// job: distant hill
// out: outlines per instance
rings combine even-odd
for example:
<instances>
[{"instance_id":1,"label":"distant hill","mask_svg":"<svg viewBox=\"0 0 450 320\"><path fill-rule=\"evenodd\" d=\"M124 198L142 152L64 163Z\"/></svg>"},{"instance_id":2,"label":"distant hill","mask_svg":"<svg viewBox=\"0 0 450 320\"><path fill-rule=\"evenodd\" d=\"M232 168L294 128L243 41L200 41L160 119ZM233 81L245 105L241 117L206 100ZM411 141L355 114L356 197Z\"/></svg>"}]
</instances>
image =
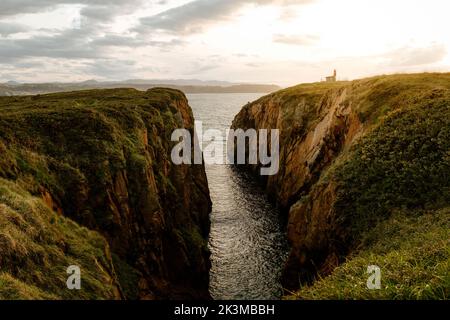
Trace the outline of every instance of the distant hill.
<instances>
[{"instance_id":1,"label":"distant hill","mask_svg":"<svg viewBox=\"0 0 450 320\"><path fill-rule=\"evenodd\" d=\"M241 84L218 81L186 80L137 80L128 80L121 82L99 82L95 80L88 80L83 82L73 83L29 83L23 84L11 81L0 85L0 96L34 95L37 94L54 93L75 91L95 89L132 88L143 91L157 87L161 87L175 89L182 91L187 94L192 93L270 93L282 89L275 85L253 84Z\"/></svg>"}]
</instances>

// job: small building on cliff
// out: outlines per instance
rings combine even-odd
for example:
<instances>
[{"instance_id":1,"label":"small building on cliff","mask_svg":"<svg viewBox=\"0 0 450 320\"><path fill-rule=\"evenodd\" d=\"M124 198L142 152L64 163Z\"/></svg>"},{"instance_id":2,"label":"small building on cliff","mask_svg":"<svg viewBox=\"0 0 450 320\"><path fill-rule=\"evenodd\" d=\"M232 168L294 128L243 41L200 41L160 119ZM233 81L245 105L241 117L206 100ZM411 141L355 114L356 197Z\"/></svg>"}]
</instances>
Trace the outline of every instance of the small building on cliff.
<instances>
[{"instance_id":1,"label":"small building on cliff","mask_svg":"<svg viewBox=\"0 0 450 320\"><path fill-rule=\"evenodd\" d=\"M326 77L326 82L336 82L337 80L337 73L335 69L332 76L330 76Z\"/></svg>"}]
</instances>

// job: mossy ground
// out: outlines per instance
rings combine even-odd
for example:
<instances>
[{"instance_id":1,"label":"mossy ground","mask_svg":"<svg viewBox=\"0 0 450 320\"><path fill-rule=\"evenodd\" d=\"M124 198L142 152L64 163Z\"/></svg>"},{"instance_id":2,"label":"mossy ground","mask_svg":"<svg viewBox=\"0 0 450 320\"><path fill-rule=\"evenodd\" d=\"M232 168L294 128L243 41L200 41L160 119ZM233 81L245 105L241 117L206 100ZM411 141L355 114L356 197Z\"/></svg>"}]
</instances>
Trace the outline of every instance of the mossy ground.
<instances>
[{"instance_id":1,"label":"mossy ground","mask_svg":"<svg viewBox=\"0 0 450 320\"><path fill-rule=\"evenodd\" d=\"M285 298L290 299L450 299L450 209L446 208L435 211L398 211L388 219L382 222L365 234L361 245L355 253L348 257L346 262L336 268L330 276L319 279L311 286L305 286L292 295ZM381 268L381 290L368 290L367 285L367 267L371 265L375 265Z\"/></svg>"},{"instance_id":2,"label":"mossy ground","mask_svg":"<svg viewBox=\"0 0 450 320\"><path fill-rule=\"evenodd\" d=\"M14 300L19 299L112 299L117 298L117 291L112 263L109 257L109 247L104 238L97 233L80 226L70 220L59 215L53 211L39 198L34 197L15 183L0 178L0 299ZM68 275L65 270L72 265L79 266L82 271L82 290L69 290L66 285Z\"/></svg>"},{"instance_id":3,"label":"mossy ground","mask_svg":"<svg viewBox=\"0 0 450 320\"><path fill-rule=\"evenodd\" d=\"M352 234L356 237L379 221L388 217L393 209L402 208L413 210L417 208L433 209L448 206L450 202L450 90L436 91L434 97L423 97L415 102L382 115L367 134L351 148L343 161L336 164L329 174L339 185L338 200L335 206L342 223L350 226ZM417 92L411 91L410 96ZM390 105L396 106L391 101Z\"/></svg>"}]
</instances>

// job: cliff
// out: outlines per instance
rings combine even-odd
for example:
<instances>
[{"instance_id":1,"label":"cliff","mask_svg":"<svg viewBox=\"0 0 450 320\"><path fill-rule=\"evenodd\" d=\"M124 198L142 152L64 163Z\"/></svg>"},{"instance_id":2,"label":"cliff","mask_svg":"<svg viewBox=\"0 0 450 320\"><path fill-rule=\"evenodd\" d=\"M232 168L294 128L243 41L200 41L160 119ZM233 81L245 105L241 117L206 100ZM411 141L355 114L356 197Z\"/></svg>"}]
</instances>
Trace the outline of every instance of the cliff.
<instances>
[{"instance_id":1,"label":"cliff","mask_svg":"<svg viewBox=\"0 0 450 320\"><path fill-rule=\"evenodd\" d=\"M115 298L138 299L151 299L208 298L208 275L210 266L207 242L211 204L204 165L173 165L170 158L171 149L174 144L170 139L173 129L186 128L193 131L193 115L185 97L180 91L156 88L143 93L132 89L96 90L22 97L0 97L0 212L0 298L111 299ZM71 291L66 289L67 269L71 264L81 267L82 290Z\"/></svg>"},{"instance_id":2,"label":"cliff","mask_svg":"<svg viewBox=\"0 0 450 320\"><path fill-rule=\"evenodd\" d=\"M296 297L303 298L361 298L374 297L383 298L440 297L449 295L449 261L449 221L448 208L450 201L450 73L383 76L349 82L304 84L274 93L244 107L233 122L233 128L280 129L280 172L264 182L269 193L278 204L288 220L287 231L292 249L284 270L283 285L290 291L302 288ZM385 282L395 287L404 280L409 290L402 291L388 290L371 294L357 286L364 282L367 265L377 263L389 271L392 267L392 256L397 250L404 255L398 258L405 263L396 272L386 275ZM304 286L331 274L326 280L316 282L307 290ZM425 289L431 282L433 295L426 296ZM434 259L425 254L431 246ZM421 227L423 221L427 221L428 228ZM392 240L391 246L386 245L387 239ZM437 270L430 270L434 262ZM397 229L388 227L397 224ZM250 168L256 171L257 165Z\"/></svg>"}]
</instances>

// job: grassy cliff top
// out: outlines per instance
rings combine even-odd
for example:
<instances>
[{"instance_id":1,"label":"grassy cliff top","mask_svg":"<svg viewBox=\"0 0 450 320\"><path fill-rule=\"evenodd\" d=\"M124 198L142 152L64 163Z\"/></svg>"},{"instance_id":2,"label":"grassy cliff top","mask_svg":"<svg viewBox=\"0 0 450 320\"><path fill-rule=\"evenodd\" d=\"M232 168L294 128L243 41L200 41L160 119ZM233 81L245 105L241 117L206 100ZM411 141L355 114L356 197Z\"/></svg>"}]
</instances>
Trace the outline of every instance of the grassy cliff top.
<instances>
[{"instance_id":1,"label":"grassy cliff top","mask_svg":"<svg viewBox=\"0 0 450 320\"><path fill-rule=\"evenodd\" d=\"M363 121L369 120L374 123L380 117L394 110L405 107L418 101L426 99L430 100L435 98L437 93L445 91L450 89L450 73L420 73L418 74L401 74L376 76L352 81L323 82L309 83L302 84L278 91L263 97L247 106L248 107L259 104L263 104L270 100L274 100L278 102L282 109L295 108L302 100L309 105L308 113L311 113L313 118L320 117L320 109L322 97L332 91L348 90L348 99L345 103L351 102Z\"/></svg>"},{"instance_id":2,"label":"grassy cliff top","mask_svg":"<svg viewBox=\"0 0 450 320\"><path fill-rule=\"evenodd\" d=\"M79 170L85 175L97 176L102 182L109 177L101 177L104 173L98 169L106 162L115 171L125 167L125 154L134 154L143 151L145 147L142 135L144 130L150 129L169 138L161 143L170 143L170 137L165 127L183 127L183 116L177 108L177 103L187 103L186 96L177 90L156 88L145 92L129 89L93 90L20 97L0 97L0 149L3 153L3 157L0 161L0 177L16 177L31 174L38 183L49 189L64 192L65 186L61 186L50 173L48 166L57 167L59 172L65 172L68 179L83 180ZM157 144L161 141L150 139L149 144Z\"/></svg>"}]
</instances>

